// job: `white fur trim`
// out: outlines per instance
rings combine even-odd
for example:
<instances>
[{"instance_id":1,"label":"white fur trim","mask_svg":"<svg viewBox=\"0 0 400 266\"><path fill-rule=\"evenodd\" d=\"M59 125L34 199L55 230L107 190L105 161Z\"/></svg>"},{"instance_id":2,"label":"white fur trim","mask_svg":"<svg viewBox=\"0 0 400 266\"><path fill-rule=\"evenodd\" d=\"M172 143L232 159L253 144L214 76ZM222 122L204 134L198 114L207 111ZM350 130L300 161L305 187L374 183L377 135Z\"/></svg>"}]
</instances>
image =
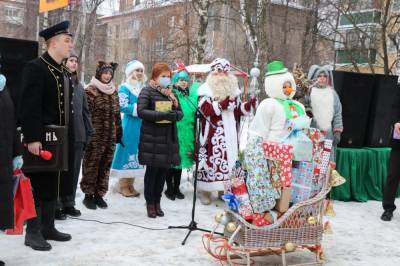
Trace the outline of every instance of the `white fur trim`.
<instances>
[{"instance_id":1,"label":"white fur trim","mask_svg":"<svg viewBox=\"0 0 400 266\"><path fill-rule=\"evenodd\" d=\"M290 72L286 72L286 73L267 76L265 78L264 86L266 94L270 97L272 98L285 99L292 98L295 94L295 90L290 96L286 96L283 92L283 86L284 82L289 81L291 84L293 89L296 89L296 84L293 76Z\"/></svg>"},{"instance_id":2,"label":"white fur trim","mask_svg":"<svg viewBox=\"0 0 400 266\"><path fill-rule=\"evenodd\" d=\"M236 124L236 120L234 115L234 111L224 110L222 112L222 120L224 128L225 141L226 143L227 157L228 165L229 169L233 169L234 166L238 156L238 137Z\"/></svg>"},{"instance_id":3,"label":"white fur trim","mask_svg":"<svg viewBox=\"0 0 400 266\"><path fill-rule=\"evenodd\" d=\"M139 61L135 60L131 61L127 64L127 65L125 69L125 75L127 79L133 71L140 68L144 70L145 69L143 64Z\"/></svg>"},{"instance_id":4,"label":"white fur trim","mask_svg":"<svg viewBox=\"0 0 400 266\"><path fill-rule=\"evenodd\" d=\"M246 103L241 103L240 106L241 110L244 115L250 115L251 113L251 108L250 106L250 111L246 111L245 106Z\"/></svg>"},{"instance_id":5,"label":"white fur trim","mask_svg":"<svg viewBox=\"0 0 400 266\"><path fill-rule=\"evenodd\" d=\"M211 89L207 83L204 83L199 87L197 92L198 96L206 96L211 98L215 98L214 97L213 93ZM241 93L242 92L238 89L240 88L236 88L235 93L235 97L240 95Z\"/></svg>"},{"instance_id":6,"label":"white fur trim","mask_svg":"<svg viewBox=\"0 0 400 266\"><path fill-rule=\"evenodd\" d=\"M221 115L221 109L219 107L219 103L217 101L213 101L212 103L213 109L215 113L217 116Z\"/></svg>"},{"instance_id":7,"label":"white fur trim","mask_svg":"<svg viewBox=\"0 0 400 266\"><path fill-rule=\"evenodd\" d=\"M334 97L332 89L330 87L322 89L313 87L311 91L310 100L311 98L311 105L314 117L319 129L326 131L332 129L332 124L334 113Z\"/></svg>"},{"instance_id":8,"label":"white fur trim","mask_svg":"<svg viewBox=\"0 0 400 266\"><path fill-rule=\"evenodd\" d=\"M109 176L112 178L133 178L131 177L138 178L143 178L146 170L146 167L142 167L144 168L141 168L133 170L123 170L111 169L110 174Z\"/></svg>"},{"instance_id":9,"label":"white fur trim","mask_svg":"<svg viewBox=\"0 0 400 266\"><path fill-rule=\"evenodd\" d=\"M133 109L132 116L138 117L136 116L138 116L137 109L137 104L135 103L133 107Z\"/></svg>"},{"instance_id":10,"label":"white fur trim","mask_svg":"<svg viewBox=\"0 0 400 266\"><path fill-rule=\"evenodd\" d=\"M135 86L129 83L124 83L120 86L125 86L134 96L138 97L141 91L142 87L143 86L139 86L141 84L136 84L137 86Z\"/></svg>"},{"instance_id":11,"label":"white fur trim","mask_svg":"<svg viewBox=\"0 0 400 266\"><path fill-rule=\"evenodd\" d=\"M198 180L197 183L197 187L198 191L205 191L209 192L220 191L224 191L224 183L227 181L221 181L205 182Z\"/></svg>"}]
</instances>

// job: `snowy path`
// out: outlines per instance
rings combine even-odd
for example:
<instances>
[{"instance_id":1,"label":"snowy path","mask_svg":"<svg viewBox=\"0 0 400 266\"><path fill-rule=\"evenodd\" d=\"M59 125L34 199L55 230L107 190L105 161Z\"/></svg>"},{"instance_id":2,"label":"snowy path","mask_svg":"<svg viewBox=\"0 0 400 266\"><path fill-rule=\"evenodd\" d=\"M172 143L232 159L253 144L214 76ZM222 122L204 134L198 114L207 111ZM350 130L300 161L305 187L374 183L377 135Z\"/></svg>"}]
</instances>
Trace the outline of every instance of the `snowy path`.
<instances>
[{"instance_id":1,"label":"snowy path","mask_svg":"<svg viewBox=\"0 0 400 266\"><path fill-rule=\"evenodd\" d=\"M42 265L172 265L219 265L204 250L201 241L201 232L193 232L184 247L180 243L188 231L184 230L151 231L124 225L106 225L69 219L65 221L57 221L57 228L65 232L71 233L73 237L72 241L64 243L51 242L53 249L49 252L38 252L24 246L22 236L14 236L0 235L0 260L6 261L6 265L13 266ZM327 259L326 265L339 265L360 266L373 265L396 266L400 265L400 215L395 213L394 220L390 223L380 222L381 207L380 202L372 201L367 203L335 202L334 208L338 216L330 220L334 234L324 236L323 242ZM165 218L150 219L145 216L145 205L143 195L138 199L124 198L114 193L110 193L105 197L110 207L105 210L88 210L82 206L82 193L78 192L77 207L83 212L82 219L95 219L106 222L121 221L156 228L165 228L169 225L186 225L190 222L192 186L186 182L183 186L183 190L187 197L183 200L170 201L163 196L162 206L166 214ZM223 203L217 200L217 205L203 206L198 202L197 206L196 219L201 227L210 229L214 222L214 215L223 208ZM296 263L309 261L313 257L309 252L289 254L288 263ZM257 265L277 265L280 261L280 257L265 257L260 259ZM139 183L139 189L143 194L143 185Z\"/></svg>"}]
</instances>

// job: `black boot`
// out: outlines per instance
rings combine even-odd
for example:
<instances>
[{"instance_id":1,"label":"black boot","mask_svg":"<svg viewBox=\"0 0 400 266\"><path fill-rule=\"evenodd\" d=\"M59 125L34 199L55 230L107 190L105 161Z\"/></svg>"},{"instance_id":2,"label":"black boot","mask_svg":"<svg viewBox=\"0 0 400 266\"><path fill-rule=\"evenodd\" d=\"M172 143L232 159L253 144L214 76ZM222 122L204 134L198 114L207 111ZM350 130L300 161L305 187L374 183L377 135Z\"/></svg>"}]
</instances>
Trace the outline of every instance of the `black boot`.
<instances>
[{"instance_id":1,"label":"black boot","mask_svg":"<svg viewBox=\"0 0 400 266\"><path fill-rule=\"evenodd\" d=\"M58 220L65 220L67 219L67 215L65 214L63 209L61 208L57 208L55 211L55 219Z\"/></svg>"},{"instance_id":2,"label":"black boot","mask_svg":"<svg viewBox=\"0 0 400 266\"><path fill-rule=\"evenodd\" d=\"M77 217L81 216L81 212L73 206L69 207L65 207L64 209L64 213L67 215L74 216L72 217Z\"/></svg>"},{"instance_id":3,"label":"black boot","mask_svg":"<svg viewBox=\"0 0 400 266\"><path fill-rule=\"evenodd\" d=\"M173 178L172 173L173 169L169 169L166 176L166 180L167 188L165 192L165 196L169 199L171 200L175 200L175 196L173 182Z\"/></svg>"},{"instance_id":4,"label":"black boot","mask_svg":"<svg viewBox=\"0 0 400 266\"><path fill-rule=\"evenodd\" d=\"M384 212L381 216L381 220L386 221L391 221L393 216L393 211L384 211Z\"/></svg>"},{"instance_id":5,"label":"black boot","mask_svg":"<svg viewBox=\"0 0 400 266\"><path fill-rule=\"evenodd\" d=\"M97 208L94 197L93 195L85 194L85 199L84 197L83 203L88 209L92 209L93 210L97 209Z\"/></svg>"},{"instance_id":6,"label":"black boot","mask_svg":"<svg viewBox=\"0 0 400 266\"><path fill-rule=\"evenodd\" d=\"M71 235L69 234L59 232L55 227L54 220L55 220L55 216L56 202L54 201L51 201L47 202L42 202L42 213L41 230L43 237L47 240L63 241L67 241L71 240Z\"/></svg>"},{"instance_id":7,"label":"black boot","mask_svg":"<svg viewBox=\"0 0 400 266\"><path fill-rule=\"evenodd\" d=\"M181 171L177 170L174 176L174 193L176 198L179 199L184 199L185 196L184 195L180 190L179 188L181 180Z\"/></svg>"},{"instance_id":8,"label":"black boot","mask_svg":"<svg viewBox=\"0 0 400 266\"><path fill-rule=\"evenodd\" d=\"M25 240L24 244L31 247L32 249L42 251L47 251L51 249L52 248L50 244L45 240L41 232L41 207L39 206L35 206L36 208L37 217L31 219L27 221Z\"/></svg>"},{"instance_id":9,"label":"black boot","mask_svg":"<svg viewBox=\"0 0 400 266\"><path fill-rule=\"evenodd\" d=\"M103 197L98 194L95 194L94 197L95 204L100 208L105 209L109 206L107 204L104 200Z\"/></svg>"}]
</instances>

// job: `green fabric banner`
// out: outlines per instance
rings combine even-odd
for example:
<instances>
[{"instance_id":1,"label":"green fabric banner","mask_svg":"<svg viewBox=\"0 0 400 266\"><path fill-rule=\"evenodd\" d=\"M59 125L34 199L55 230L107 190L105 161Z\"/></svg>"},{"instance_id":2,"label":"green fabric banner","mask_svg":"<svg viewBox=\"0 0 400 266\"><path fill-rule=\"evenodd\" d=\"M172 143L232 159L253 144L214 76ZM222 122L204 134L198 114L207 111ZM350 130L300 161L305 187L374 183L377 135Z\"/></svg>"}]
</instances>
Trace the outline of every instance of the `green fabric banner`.
<instances>
[{"instance_id":1,"label":"green fabric banner","mask_svg":"<svg viewBox=\"0 0 400 266\"><path fill-rule=\"evenodd\" d=\"M331 194L333 199L345 201L351 201L353 200L363 202L370 200L382 200L384 189L386 182L390 152L391 148L363 148L359 149L351 148L338 148L336 156L337 160L337 170L342 176L346 178L346 183L341 186L333 188ZM398 191L398 197L400 194L400 188Z\"/></svg>"}]
</instances>

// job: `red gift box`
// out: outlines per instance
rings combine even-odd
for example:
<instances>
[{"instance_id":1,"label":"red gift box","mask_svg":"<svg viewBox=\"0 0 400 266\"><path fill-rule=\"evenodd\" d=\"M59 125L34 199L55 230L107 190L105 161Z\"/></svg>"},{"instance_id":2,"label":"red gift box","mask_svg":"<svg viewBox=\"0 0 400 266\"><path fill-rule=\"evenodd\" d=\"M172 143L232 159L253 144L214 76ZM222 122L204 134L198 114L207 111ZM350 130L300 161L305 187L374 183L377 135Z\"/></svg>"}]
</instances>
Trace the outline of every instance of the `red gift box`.
<instances>
[{"instance_id":1,"label":"red gift box","mask_svg":"<svg viewBox=\"0 0 400 266\"><path fill-rule=\"evenodd\" d=\"M292 170L293 148L291 145L287 145L279 143L273 141L265 140L263 144L264 153L267 159L272 160L276 160L280 161L279 166L280 164L280 176L283 187L291 187Z\"/></svg>"}]
</instances>

